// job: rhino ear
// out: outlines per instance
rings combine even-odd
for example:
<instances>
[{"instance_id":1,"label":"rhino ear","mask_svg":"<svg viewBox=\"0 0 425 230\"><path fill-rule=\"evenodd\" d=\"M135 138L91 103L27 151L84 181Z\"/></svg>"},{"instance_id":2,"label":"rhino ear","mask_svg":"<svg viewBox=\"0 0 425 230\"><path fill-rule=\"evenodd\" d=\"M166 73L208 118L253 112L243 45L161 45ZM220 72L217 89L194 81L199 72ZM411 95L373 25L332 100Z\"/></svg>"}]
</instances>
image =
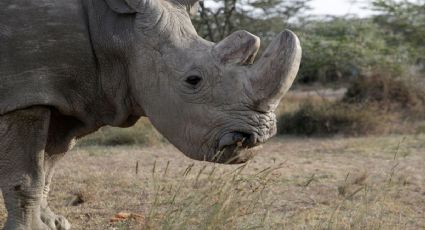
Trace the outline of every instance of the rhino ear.
<instances>
[{"instance_id":1,"label":"rhino ear","mask_svg":"<svg viewBox=\"0 0 425 230\"><path fill-rule=\"evenodd\" d=\"M260 46L260 39L256 36L246 31L236 31L214 46L212 53L214 57L218 59L218 61L224 64L236 64L245 65L252 64L254 60Z\"/></svg>"},{"instance_id":2,"label":"rhino ear","mask_svg":"<svg viewBox=\"0 0 425 230\"><path fill-rule=\"evenodd\" d=\"M138 12L138 9L141 4L142 4L143 0L106 0L107 3L110 8L114 11L121 14L132 14Z\"/></svg>"}]
</instances>

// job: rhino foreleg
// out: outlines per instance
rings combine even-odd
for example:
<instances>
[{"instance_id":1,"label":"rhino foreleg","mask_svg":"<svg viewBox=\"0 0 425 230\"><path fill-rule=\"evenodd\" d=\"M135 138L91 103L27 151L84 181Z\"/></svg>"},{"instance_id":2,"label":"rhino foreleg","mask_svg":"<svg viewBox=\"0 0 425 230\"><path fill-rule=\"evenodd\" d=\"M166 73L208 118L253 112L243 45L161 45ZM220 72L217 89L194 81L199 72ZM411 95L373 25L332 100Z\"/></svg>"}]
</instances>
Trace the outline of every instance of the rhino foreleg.
<instances>
[{"instance_id":1,"label":"rhino foreleg","mask_svg":"<svg viewBox=\"0 0 425 230\"><path fill-rule=\"evenodd\" d=\"M26 230L33 229L50 229L47 225L42 222L41 217L41 204L43 191L45 183L44 158L44 151L48 134L50 110L43 107L32 107L32 108L16 111L0 116L0 185L4 198L8 216L5 226L5 230L14 229Z\"/></svg>"}]
</instances>

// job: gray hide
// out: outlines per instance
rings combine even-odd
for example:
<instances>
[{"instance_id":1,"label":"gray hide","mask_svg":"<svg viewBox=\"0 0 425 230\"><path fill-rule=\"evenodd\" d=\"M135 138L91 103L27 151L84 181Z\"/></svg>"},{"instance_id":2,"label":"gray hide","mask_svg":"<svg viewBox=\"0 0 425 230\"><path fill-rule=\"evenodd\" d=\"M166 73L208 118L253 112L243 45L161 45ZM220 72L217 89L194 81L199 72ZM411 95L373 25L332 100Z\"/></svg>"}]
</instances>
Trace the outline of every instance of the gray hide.
<instances>
[{"instance_id":1,"label":"gray hide","mask_svg":"<svg viewBox=\"0 0 425 230\"><path fill-rule=\"evenodd\" d=\"M0 185L8 212L5 229L70 229L66 219L53 213L48 206L47 197L55 163L70 149L73 140L93 132L105 125L124 127L132 125L142 116L147 116L155 127L173 144L186 155L194 159L223 163L243 163L252 156L248 149L263 143L276 133L275 110L280 100L290 87L297 73L301 56L301 49L297 38L291 31L284 31L277 36L258 61L253 62L261 42L257 37L245 31L238 31L216 44L206 41L198 36L190 21L189 13L194 11L197 0L2 0L0 4Z\"/></svg>"}]
</instances>

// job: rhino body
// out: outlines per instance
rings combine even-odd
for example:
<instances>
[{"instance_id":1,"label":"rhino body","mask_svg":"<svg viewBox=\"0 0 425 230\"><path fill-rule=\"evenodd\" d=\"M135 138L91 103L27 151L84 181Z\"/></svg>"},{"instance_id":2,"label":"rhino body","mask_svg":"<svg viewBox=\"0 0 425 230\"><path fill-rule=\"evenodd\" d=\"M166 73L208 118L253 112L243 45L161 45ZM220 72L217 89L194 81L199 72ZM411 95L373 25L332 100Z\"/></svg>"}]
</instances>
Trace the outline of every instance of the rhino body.
<instances>
[{"instance_id":1,"label":"rhino body","mask_svg":"<svg viewBox=\"0 0 425 230\"><path fill-rule=\"evenodd\" d=\"M120 126L136 120L131 114L128 98L128 85L124 78L113 77L126 75L125 70L125 64L116 55L125 52L126 46L119 51L113 50L104 50L101 46L109 42L112 46L115 41L106 41L123 30L131 30L129 19L122 18L110 11L108 16L102 15L109 12L107 6L104 2L75 0L59 1L34 0L30 1L21 0L14 1L0 1L1 12L0 17L0 99L0 114L2 114L36 105L45 105L55 108L59 113L76 119L82 124L78 127L69 127L73 129L81 128L80 132L75 130L74 136L80 136L93 131L106 124ZM102 23L95 19L101 16L106 17L110 20L119 22L114 24ZM111 60L106 60L102 57L109 55L103 52L111 52ZM119 45L129 45L128 41L121 40ZM119 36L126 38L125 31ZM97 59L96 55L102 56Z\"/></svg>"},{"instance_id":2,"label":"rhino body","mask_svg":"<svg viewBox=\"0 0 425 230\"><path fill-rule=\"evenodd\" d=\"M290 87L297 73L301 56L301 49L297 38L290 30L280 33L266 50L260 60L253 64L260 42L257 37L245 31L238 31L216 44L207 41L199 37L191 24L189 14L196 4L196 0L1 0L0 5L0 187L4 197L8 215L5 229L69 229L70 225L64 217L54 214L48 206L47 198L55 164L72 146L73 140L93 132L105 125L124 127L132 126L141 116L149 117L152 123L166 138L186 155L194 159L223 163L241 163L249 159L251 151L246 150L264 142L276 133L276 124L274 111L282 97Z\"/></svg>"}]
</instances>

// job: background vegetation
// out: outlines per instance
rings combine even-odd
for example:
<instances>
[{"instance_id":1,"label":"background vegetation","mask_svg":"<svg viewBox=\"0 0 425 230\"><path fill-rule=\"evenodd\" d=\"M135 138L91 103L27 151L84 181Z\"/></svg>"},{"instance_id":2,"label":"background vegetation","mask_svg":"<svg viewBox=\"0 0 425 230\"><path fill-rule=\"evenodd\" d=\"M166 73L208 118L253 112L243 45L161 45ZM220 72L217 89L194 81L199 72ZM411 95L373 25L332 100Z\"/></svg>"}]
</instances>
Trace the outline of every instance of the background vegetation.
<instances>
[{"instance_id":1,"label":"background vegetation","mask_svg":"<svg viewBox=\"0 0 425 230\"><path fill-rule=\"evenodd\" d=\"M325 17L319 18L308 15L308 3L312 0L257 0L253 1L241 0L213 0L218 3L220 7L208 8L201 2L199 13L193 20L199 34L207 39L217 42L236 30L244 29L262 37L263 48L278 33L287 28L294 30L300 37L303 48L303 60L298 81L304 83L320 82L326 84L341 80L346 80L375 71L386 70L396 75L409 74L412 67L423 67L425 56L425 47L423 39L425 34L425 2L421 0L414 2L409 1L379 0L370 1L369 7L378 14L367 18L358 18L354 15L348 15L341 17Z\"/></svg>"}]
</instances>

